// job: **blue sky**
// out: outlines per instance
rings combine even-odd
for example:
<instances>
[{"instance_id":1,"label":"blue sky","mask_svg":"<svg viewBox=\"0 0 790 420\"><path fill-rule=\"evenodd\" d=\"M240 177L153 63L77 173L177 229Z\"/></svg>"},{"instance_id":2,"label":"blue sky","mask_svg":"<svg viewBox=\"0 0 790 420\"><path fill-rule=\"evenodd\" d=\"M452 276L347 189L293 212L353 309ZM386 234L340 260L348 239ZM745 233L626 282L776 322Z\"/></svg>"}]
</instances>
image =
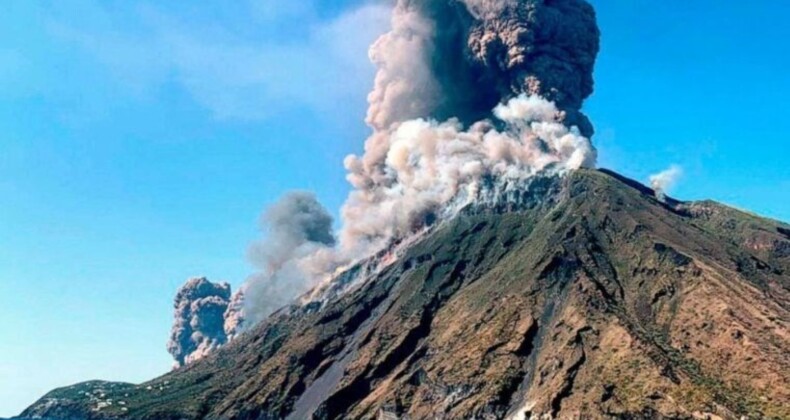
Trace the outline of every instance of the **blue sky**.
<instances>
[{"instance_id":1,"label":"blue sky","mask_svg":"<svg viewBox=\"0 0 790 420\"><path fill-rule=\"evenodd\" d=\"M171 324L173 292L187 277L201 274L238 285L252 269L244 259L246 246L259 236L256 221L261 210L288 189L312 189L326 206L337 211L348 190L341 162L346 154L360 151L367 131L362 122L373 73L366 56L367 44L387 26L385 8L360 1L286 2L275 0L181 2L72 0L32 2L6 1L0 21L0 320L0 416L13 415L51 388L89 379L143 381L166 371L171 363L164 346ZM673 9L665 2L595 0L604 39L596 71L596 92L585 107L596 126L601 165L643 181L652 173L678 163L686 173L672 194L682 199L711 198L778 219L790 220L790 138L784 125L790 88L790 28L783 22L790 9L784 2L724 2L704 0Z\"/></svg>"}]
</instances>

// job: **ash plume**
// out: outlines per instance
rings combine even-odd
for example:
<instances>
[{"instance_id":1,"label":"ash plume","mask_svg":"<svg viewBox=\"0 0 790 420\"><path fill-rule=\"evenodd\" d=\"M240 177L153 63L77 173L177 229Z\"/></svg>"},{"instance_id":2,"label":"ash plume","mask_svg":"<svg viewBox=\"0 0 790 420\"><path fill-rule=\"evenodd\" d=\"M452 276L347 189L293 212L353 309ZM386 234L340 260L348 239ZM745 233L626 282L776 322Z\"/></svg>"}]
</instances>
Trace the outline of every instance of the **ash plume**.
<instances>
[{"instance_id":1,"label":"ash plume","mask_svg":"<svg viewBox=\"0 0 790 420\"><path fill-rule=\"evenodd\" d=\"M286 195L264 212L261 221L261 227L266 233L266 239L251 246L248 253L250 261L259 268L259 272L249 277L240 291L241 296L234 296L234 304L226 316L228 332L234 335L244 328L245 324L252 325L263 319L277 309L287 304L314 285L314 272L324 270L324 266L320 266L322 251L331 248L335 243L332 227L333 218L311 192L293 192ZM239 301L245 302L240 306Z\"/></svg>"},{"instance_id":2,"label":"ash plume","mask_svg":"<svg viewBox=\"0 0 790 420\"><path fill-rule=\"evenodd\" d=\"M515 183L548 168L559 170L595 165L596 153L589 140L593 130L589 121L580 111L583 100L593 92L592 72L599 47L599 32L592 7L583 0L398 0L393 12L392 29L372 46L370 56L378 68L374 89L370 94L367 121L374 132L365 143L365 154L346 158L347 178L354 188L342 211L344 225L340 239L345 252L355 254L379 247L396 238L421 227L447 209L447 204L462 199L473 200L483 178L491 177Z\"/></svg>"},{"instance_id":3,"label":"ash plume","mask_svg":"<svg viewBox=\"0 0 790 420\"><path fill-rule=\"evenodd\" d=\"M583 100L593 92L593 67L599 48L599 33L593 8L584 0L398 0L393 11L392 30L380 38L371 48L371 59L378 68L374 89L369 96L368 124L376 131L386 130L394 124L413 118L431 118L442 120L454 117L468 124L487 118L495 106L523 93L541 96L556 103L565 123L578 126L582 134L588 137L593 134L589 121L579 112Z\"/></svg>"},{"instance_id":4,"label":"ash plume","mask_svg":"<svg viewBox=\"0 0 790 420\"><path fill-rule=\"evenodd\" d=\"M377 253L448 217L492 192L524 188L528 180L541 173L560 175L569 170L595 166L597 154L590 140L594 128L581 111L583 101L593 92L593 67L599 48L599 32L592 7L585 0L396 0L389 31L371 46L370 57L377 70L366 119L372 131L360 156L348 156L344 162L352 190L341 210L342 225L335 245L330 218L313 197L300 194L286 198L263 218L270 234L267 241L254 247L251 254L262 270L245 284L243 313L232 311L231 333L238 330L238 325L251 325L292 300L298 294L331 278L336 271L355 261Z\"/></svg>"},{"instance_id":5,"label":"ash plume","mask_svg":"<svg viewBox=\"0 0 790 420\"><path fill-rule=\"evenodd\" d=\"M175 366L179 367L195 361L205 356L212 351L226 343L227 339L224 329L224 314L227 309L231 293L230 286L226 283L213 283L204 278L194 278L187 281L178 291L174 301L174 322L171 332L171 337L167 344L168 352L175 358Z\"/></svg>"},{"instance_id":6,"label":"ash plume","mask_svg":"<svg viewBox=\"0 0 790 420\"><path fill-rule=\"evenodd\" d=\"M681 167L677 165L671 165L670 167L660 172L649 177L651 188L653 188L658 199L663 202L666 200L666 194L678 181L682 176L683 172Z\"/></svg>"}]
</instances>

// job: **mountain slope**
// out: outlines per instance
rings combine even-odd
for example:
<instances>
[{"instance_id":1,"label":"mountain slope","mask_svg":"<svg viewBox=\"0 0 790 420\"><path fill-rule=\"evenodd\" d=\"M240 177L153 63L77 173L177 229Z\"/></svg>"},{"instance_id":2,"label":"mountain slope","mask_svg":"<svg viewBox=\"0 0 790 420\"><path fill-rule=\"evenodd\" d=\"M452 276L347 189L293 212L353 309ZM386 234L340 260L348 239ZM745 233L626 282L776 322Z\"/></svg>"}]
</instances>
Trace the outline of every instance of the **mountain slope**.
<instances>
[{"instance_id":1,"label":"mountain slope","mask_svg":"<svg viewBox=\"0 0 790 420\"><path fill-rule=\"evenodd\" d=\"M581 170L564 177L540 180L510 208L472 209L432 230L396 260L353 291L325 303L280 311L255 329L205 359L142 385L93 382L53 391L23 413L26 417L186 419L207 418L271 419L280 418L526 418L533 416L604 418L689 418L697 416L790 418L790 226L743 213L712 202L658 202L649 189L609 172Z\"/></svg>"}]
</instances>

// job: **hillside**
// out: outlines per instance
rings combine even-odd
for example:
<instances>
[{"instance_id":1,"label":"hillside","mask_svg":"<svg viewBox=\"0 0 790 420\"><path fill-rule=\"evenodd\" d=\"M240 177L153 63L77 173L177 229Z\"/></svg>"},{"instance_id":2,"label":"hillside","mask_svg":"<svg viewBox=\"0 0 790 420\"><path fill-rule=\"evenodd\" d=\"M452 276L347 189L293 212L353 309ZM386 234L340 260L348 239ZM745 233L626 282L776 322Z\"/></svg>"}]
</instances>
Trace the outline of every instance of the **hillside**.
<instances>
[{"instance_id":1,"label":"hillside","mask_svg":"<svg viewBox=\"0 0 790 420\"><path fill-rule=\"evenodd\" d=\"M509 208L471 208L451 221L440 224L404 252L399 259L350 292L325 303L285 309L205 359L141 385L91 382L53 391L25 411L21 416L66 419L127 419L432 418L576 418L702 418L708 414L726 418L790 418L790 226L709 202L658 202L648 188L607 171L579 170L564 178L544 179Z\"/></svg>"}]
</instances>

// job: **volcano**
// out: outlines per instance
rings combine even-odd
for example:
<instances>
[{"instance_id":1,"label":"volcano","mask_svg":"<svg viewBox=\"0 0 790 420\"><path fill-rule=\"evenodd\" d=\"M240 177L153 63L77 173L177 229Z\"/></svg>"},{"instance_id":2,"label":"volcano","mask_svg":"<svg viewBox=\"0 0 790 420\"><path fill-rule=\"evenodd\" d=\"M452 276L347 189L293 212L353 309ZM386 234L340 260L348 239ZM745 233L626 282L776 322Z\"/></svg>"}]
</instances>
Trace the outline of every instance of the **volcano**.
<instances>
[{"instance_id":1,"label":"volcano","mask_svg":"<svg viewBox=\"0 0 790 420\"><path fill-rule=\"evenodd\" d=\"M493 206L469 206L452 219L438 223L403 248L391 262L377 256L378 270L355 266L343 276L356 279L345 290L309 304L285 308L205 358L141 385L93 381L52 391L22 413L21 418L84 419L375 419L682 418L790 418L790 226L709 201L685 202L657 198L653 190L609 171L581 169L563 175L537 179L515 199Z\"/></svg>"}]
</instances>

